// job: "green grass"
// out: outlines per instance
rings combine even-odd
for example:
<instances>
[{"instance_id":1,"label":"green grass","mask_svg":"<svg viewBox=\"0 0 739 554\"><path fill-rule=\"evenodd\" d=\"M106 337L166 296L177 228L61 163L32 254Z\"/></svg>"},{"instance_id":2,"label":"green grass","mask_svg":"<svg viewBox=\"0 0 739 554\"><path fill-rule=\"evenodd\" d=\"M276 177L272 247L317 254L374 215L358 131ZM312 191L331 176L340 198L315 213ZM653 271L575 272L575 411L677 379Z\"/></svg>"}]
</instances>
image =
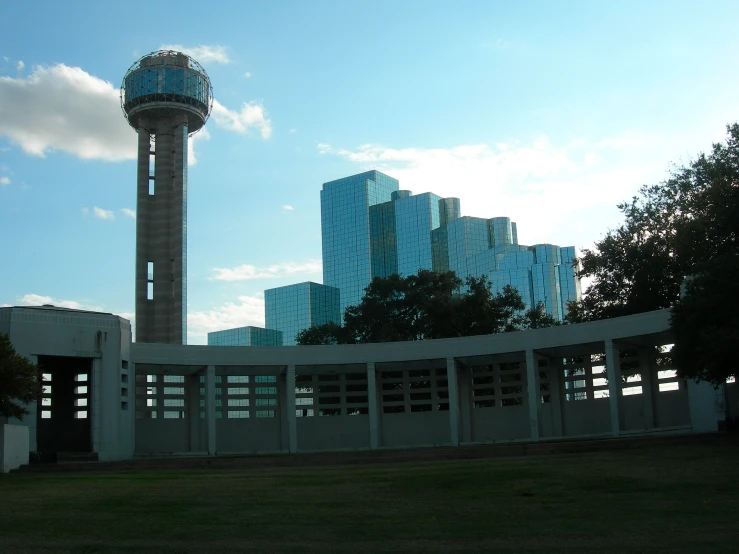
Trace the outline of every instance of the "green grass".
<instances>
[{"instance_id":1,"label":"green grass","mask_svg":"<svg viewBox=\"0 0 739 554\"><path fill-rule=\"evenodd\" d=\"M0 477L0 552L416 552L420 553L463 552L665 552L737 552L739 536L739 447L729 444L678 446L618 452L466 461L266 470L145 471L124 473L12 474Z\"/></svg>"}]
</instances>

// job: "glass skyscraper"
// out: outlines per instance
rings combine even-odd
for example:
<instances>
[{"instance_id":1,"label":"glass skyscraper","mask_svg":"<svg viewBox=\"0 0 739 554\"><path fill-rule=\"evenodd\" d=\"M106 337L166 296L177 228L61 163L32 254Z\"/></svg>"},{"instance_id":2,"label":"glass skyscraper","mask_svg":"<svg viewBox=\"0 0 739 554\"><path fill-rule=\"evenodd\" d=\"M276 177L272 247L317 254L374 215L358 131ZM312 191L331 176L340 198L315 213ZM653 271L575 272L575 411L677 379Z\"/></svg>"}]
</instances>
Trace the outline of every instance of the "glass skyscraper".
<instances>
[{"instance_id":1,"label":"glass skyscraper","mask_svg":"<svg viewBox=\"0 0 739 554\"><path fill-rule=\"evenodd\" d=\"M278 330L251 326L242 327L207 333L207 344L210 346L282 346L282 332Z\"/></svg>"},{"instance_id":2,"label":"glass skyscraper","mask_svg":"<svg viewBox=\"0 0 739 554\"><path fill-rule=\"evenodd\" d=\"M299 332L312 326L332 322L342 324L342 312L340 306L339 289L312 282L305 282L297 284L265 290L265 314L266 326L271 329L275 329L282 333L283 345L296 345L296 337Z\"/></svg>"},{"instance_id":3,"label":"glass skyscraper","mask_svg":"<svg viewBox=\"0 0 739 554\"><path fill-rule=\"evenodd\" d=\"M399 189L398 181L378 171L371 171L325 183L320 194L321 202L322 249L323 257L323 280L325 285L338 288L341 292L340 310L342 314L346 306L359 303L366 287L374 275L388 274L388 267L379 261L394 257L392 253L379 253L382 249L382 245L375 245L379 256L373 256L370 216L370 207L390 201L393 193ZM382 221L380 221L382 231L380 237L384 236L384 229Z\"/></svg>"},{"instance_id":4,"label":"glass skyscraper","mask_svg":"<svg viewBox=\"0 0 739 554\"><path fill-rule=\"evenodd\" d=\"M460 278L487 276L492 280L494 292L500 292L507 284L517 289L528 309L543 302L548 313L560 320L566 315L566 302L580 298L580 284L574 267L575 249L548 244L529 246L519 245L517 224L507 217L484 218L461 216L459 198L443 198L431 193L414 195L409 191L399 189L398 181L376 170L323 184L321 195L324 282L341 290L341 314L346 307L360 302L365 288L374 276L385 277L397 273L405 276L414 274L420 269L439 271L453 270Z\"/></svg>"}]
</instances>

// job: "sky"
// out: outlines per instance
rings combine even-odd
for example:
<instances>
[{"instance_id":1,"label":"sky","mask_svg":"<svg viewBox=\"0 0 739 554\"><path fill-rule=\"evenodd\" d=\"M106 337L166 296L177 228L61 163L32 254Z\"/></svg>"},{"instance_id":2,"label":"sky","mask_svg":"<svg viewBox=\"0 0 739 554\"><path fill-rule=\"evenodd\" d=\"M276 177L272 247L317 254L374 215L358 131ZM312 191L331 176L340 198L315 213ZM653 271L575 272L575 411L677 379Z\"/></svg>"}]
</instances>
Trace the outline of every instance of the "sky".
<instances>
[{"instance_id":1,"label":"sky","mask_svg":"<svg viewBox=\"0 0 739 554\"><path fill-rule=\"evenodd\" d=\"M402 189L460 197L463 216L507 216L517 223L520 244L550 243L587 249L623 220L616 204L631 198L642 185L663 181L673 166L684 164L725 137L725 125L739 120L739 33L739 1L574 2L516 1L232 1L200 2L3 1L0 20L0 305L53 305L111 312L133 318L136 197L136 135L120 112L119 87L125 72L140 56L162 48L181 49L203 64L211 79L216 100L207 126L191 138L188 196L188 343L205 344L208 331L247 325L264 325L264 289L310 280L321 282L320 190L323 183L373 168L399 179Z\"/></svg>"}]
</instances>

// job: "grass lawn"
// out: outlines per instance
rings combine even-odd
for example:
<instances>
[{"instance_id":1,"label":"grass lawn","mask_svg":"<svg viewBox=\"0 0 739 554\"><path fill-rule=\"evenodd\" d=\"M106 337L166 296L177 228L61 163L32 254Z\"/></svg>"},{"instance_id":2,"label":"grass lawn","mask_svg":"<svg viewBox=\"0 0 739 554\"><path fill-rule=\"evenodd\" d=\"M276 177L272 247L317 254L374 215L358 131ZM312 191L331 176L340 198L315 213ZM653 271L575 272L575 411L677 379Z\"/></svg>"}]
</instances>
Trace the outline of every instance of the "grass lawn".
<instances>
[{"instance_id":1,"label":"grass lawn","mask_svg":"<svg viewBox=\"0 0 739 554\"><path fill-rule=\"evenodd\" d=\"M701 446L675 446L617 452L464 461L289 469L169 471L146 471L118 473L16 474L0 476L0 552L364 552L368 553L525 552L601 553L608 552L739 552L739 447L729 444Z\"/></svg>"}]
</instances>

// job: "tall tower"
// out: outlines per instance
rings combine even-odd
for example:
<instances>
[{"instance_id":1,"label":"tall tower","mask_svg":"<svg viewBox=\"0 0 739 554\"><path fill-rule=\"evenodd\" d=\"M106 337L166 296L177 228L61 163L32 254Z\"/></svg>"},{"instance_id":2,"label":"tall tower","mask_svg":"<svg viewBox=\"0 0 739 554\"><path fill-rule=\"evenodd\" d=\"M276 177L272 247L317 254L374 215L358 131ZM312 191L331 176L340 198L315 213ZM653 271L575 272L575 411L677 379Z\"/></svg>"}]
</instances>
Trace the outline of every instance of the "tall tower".
<instances>
[{"instance_id":1,"label":"tall tower","mask_svg":"<svg viewBox=\"0 0 739 554\"><path fill-rule=\"evenodd\" d=\"M121 105L128 122L138 133L135 307L136 317L136 342L186 344L187 306L187 169L188 137L203 127L211 111L213 95L209 77L200 64L185 54L173 51L157 51L142 57L129 68L121 87Z\"/></svg>"}]
</instances>

